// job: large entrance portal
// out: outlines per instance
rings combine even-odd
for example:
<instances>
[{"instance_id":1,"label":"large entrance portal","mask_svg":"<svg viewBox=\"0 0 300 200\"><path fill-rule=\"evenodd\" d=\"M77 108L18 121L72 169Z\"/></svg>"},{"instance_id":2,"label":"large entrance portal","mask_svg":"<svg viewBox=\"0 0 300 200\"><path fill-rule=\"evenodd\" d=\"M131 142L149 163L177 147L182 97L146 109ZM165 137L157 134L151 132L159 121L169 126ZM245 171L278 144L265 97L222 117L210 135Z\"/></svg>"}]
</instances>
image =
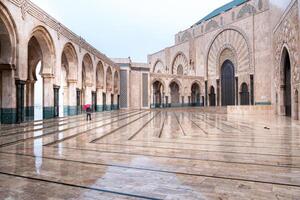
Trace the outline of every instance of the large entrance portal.
<instances>
[{"instance_id":1,"label":"large entrance portal","mask_svg":"<svg viewBox=\"0 0 300 200\"><path fill-rule=\"evenodd\" d=\"M179 90L179 86L176 82L172 82L170 85L171 99L171 106L180 106L180 97Z\"/></svg>"},{"instance_id":2,"label":"large entrance portal","mask_svg":"<svg viewBox=\"0 0 300 200\"><path fill-rule=\"evenodd\" d=\"M249 94L248 85L245 83L244 82L241 86L240 99L240 104L243 105L249 105L250 103Z\"/></svg>"},{"instance_id":3,"label":"large entrance portal","mask_svg":"<svg viewBox=\"0 0 300 200\"><path fill-rule=\"evenodd\" d=\"M195 83L192 85L191 92L191 100L192 106L200 106L200 88L199 84Z\"/></svg>"},{"instance_id":4,"label":"large entrance portal","mask_svg":"<svg viewBox=\"0 0 300 200\"><path fill-rule=\"evenodd\" d=\"M157 81L156 80L153 84L153 103L155 108L160 108L162 106L163 90L163 86L161 82Z\"/></svg>"},{"instance_id":5,"label":"large entrance portal","mask_svg":"<svg viewBox=\"0 0 300 200\"><path fill-rule=\"evenodd\" d=\"M285 48L283 52L284 64L284 101L285 111L285 115L291 117L292 115L292 105L291 88L291 73L290 58L287 50Z\"/></svg>"},{"instance_id":6,"label":"large entrance portal","mask_svg":"<svg viewBox=\"0 0 300 200\"><path fill-rule=\"evenodd\" d=\"M216 106L216 97L215 90L213 86L212 85L210 89L209 100L209 105L213 107Z\"/></svg>"},{"instance_id":7,"label":"large entrance portal","mask_svg":"<svg viewBox=\"0 0 300 200\"><path fill-rule=\"evenodd\" d=\"M221 71L221 86L222 106L236 105L235 104L235 81L234 76L235 78L234 70L234 66L232 62L228 60L227 60L223 63Z\"/></svg>"}]
</instances>

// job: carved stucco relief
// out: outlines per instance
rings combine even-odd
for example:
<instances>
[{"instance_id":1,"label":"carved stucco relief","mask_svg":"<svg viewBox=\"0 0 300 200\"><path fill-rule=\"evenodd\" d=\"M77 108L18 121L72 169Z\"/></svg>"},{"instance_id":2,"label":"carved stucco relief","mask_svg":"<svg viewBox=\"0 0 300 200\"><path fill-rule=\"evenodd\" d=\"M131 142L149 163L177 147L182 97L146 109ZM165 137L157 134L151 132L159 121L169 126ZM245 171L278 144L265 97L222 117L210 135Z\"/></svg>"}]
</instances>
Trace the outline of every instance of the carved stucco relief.
<instances>
[{"instance_id":1,"label":"carved stucco relief","mask_svg":"<svg viewBox=\"0 0 300 200\"><path fill-rule=\"evenodd\" d=\"M278 90L282 82L283 76L281 76L283 73L283 69L281 61L282 61L282 52L284 47L287 47L289 53L292 71L292 78L295 83L300 83L300 74L299 61L298 44L299 40L298 35L298 11L297 13L298 7L298 3L295 3L288 13L277 28L274 33L273 43L275 62L274 79L275 77L275 86Z\"/></svg>"},{"instance_id":2,"label":"carved stucco relief","mask_svg":"<svg viewBox=\"0 0 300 200\"><path fill-rule=\"evenodd\" d=\"M209 47L207 58L207 73L208 79L213 79L218 77L220 72L220 68L222 63L220 63L220 56L222 55L223 51L227 49L231 51L234 58L231 55L230 60L235 64L235 70L237 75L241 74L250 73L253 71L253 67L251 64L251 52L249 42L245 34L238 30L233 28L229 28L220 31L214 39ZM221 60L227 59L222 57Z\"/></svg>"}]
</instances>

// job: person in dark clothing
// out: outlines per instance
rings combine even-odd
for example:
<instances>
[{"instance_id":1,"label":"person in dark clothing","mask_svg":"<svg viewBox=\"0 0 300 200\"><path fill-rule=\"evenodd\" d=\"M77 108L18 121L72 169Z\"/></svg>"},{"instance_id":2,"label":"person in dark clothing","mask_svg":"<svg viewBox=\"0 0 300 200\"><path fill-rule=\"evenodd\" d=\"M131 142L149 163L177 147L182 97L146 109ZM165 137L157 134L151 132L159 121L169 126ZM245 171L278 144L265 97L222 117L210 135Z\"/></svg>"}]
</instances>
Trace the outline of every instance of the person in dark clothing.
<instances>
[{"instance_id":1,"label":"person in dark clothing","mask_svg":"<svg viewBox=\"0 0 300 200\"><path fill-rule=\"evenodd\" d=\"M86 110L87 116L87 121L90 120L91 121L92 120L91 116L92 110L89 106Z\"/></svg>"}]
</instances>

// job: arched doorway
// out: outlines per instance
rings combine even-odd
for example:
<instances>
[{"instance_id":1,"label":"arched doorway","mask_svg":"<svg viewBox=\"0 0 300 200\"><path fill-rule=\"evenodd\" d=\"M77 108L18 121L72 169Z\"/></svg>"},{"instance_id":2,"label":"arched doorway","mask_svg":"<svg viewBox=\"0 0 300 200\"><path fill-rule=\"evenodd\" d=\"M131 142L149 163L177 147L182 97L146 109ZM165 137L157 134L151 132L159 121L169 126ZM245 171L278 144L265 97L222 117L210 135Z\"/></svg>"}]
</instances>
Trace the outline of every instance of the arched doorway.
<instances>
[{"instance_id":1,"label":"arched doorway","mask_svg":"<svg viewBox=\"0 0 300 200\"><path fill-rule=\"evenodd\" d=\"M241 87L240 98L240 104L243 105L249 105L250 103L249 98L249 94L248 85L246 83L242 83Z\"/></svg>"},{"instance_id":2,"label":"arched doorway","mask_svg":"<svg viewBox=\"0 0 300 200\"><path fill-rule=\"evenodd\" d=\"M155 108L158 108L162 107L163 101L163 84L159 81L155 81L153 84L153 103Z\"/></svg>"},{"instance_id":3,"label":"arched doorway","mask_svg":"<svg viewBox=\"0 0 300 200\"><path fill-rule=\"evenodd\" d=\"M61 57L61 75L59 95L59 103L60 107L59 110L60 116L64 115L64 116L68 115L72 116L80 113L78 109L79 109L80 105L80 94L76 94L81 92L76 90L77 84L77 76L78 60L76 51L74 47L71 43L67 43L64 47ZM79 98L77 98L77 95L79 95ZM79 103L79 107L77 107L78 105ZM79 102L76 101L78 100Z\"/></svg>"},{"instance_id":4,"label":"arched doorway","mask_svg":"<svg viewBox=\"0 0 300 200\"><path fill-rule=\"evenodd\" d=\"M55 66L55 50L52 39L49 34L45 28L38 26L40 27L35 28L30 39L28 43L28 75L26 89L26 106L27 108L26 115L28 119L34 119L36 120L53 118L55 115L55 111L54 92L53 77L54 73L53 70L53 66Z\"/></svg>"},{"instance_id":5,"label":"arched doorway","mask_svg":"<svg viewBox=\"0 0 300 200\"><path fill-rule=\"evenodd\" d=\"M226 60L223 64L221 70L221 88L222 106L236 105L235 104L235 76L234 67L233 63L230 60Z\"/></svg>"},{"instance_id":6,"label":"arched doorway","mask_svg":"<svg viewBox=\"0 0 300 200\"><path fill-rule=\"evenodd\" d=\"M210 106L214 107L215 105L216 107L216 100L215 89L212 85L210 88L209 100Z\"/></svg>"},{"instance_id":7,"label":"arched doorway","mask_svg":"<svg viewBox=\"0 0 300 200\"><path fill-rule=\"evenodd\" d=\"M105 96L106 100L106 106L107 110L111 110L113 102L112 96L113 90L113 80L112 71L111 67L108 67L106 71L106 98ZM109 104L111 105L108 105Z\"/></svg>"},{"instance_id":8,"label":"arched doorway","mask_svg":"<svg viewBox=\"0 0 300 200\"><path fill-rule=\"evenodd\" d=\"M180 106L180 96L179 89L180 89L178 84L176 82L172 82L169 87L170 87L171 100L171 104L172 108L173 106L175 107Z\"/></svg>"},{"instance_id":9,"label":"arched doorway","mask_svg":"<svg viewBox=\"0 0 300 200\"><path fill-rule=\"evenodd\" d=\"M88 104L92 105L92 94L93 76L92 78L93 70L93 63L90 55L88 54L86 54L83 59L82 66L82 104L84 105Z\"/></svg>"},{"instance_id":10,"label":"arched doorway","mask_svg":"<svg viewBox=\"0 0 300 200\"><path fill-rule=\"evenodd\" d=\"M119 99L118 97L119 95L119 84L120 80L119 79L119 75L117 71L115 71L114 76L114 92L113 90L114 94L114 99L115 97L114 102L115 102L114 109L118 109L119 105L119 101L118 103Z\"/></svg>"},{"instance_id":11,"label":"arched doorway","mask_svg":"<svg viewBox=\"0 0 300 200\"><path fill-rule=\"evenodd\" d=\"M104 109L103 98L104 90L103 92L104 86L104 67L102 62L100 61L97 66L96 71L96 83L97 89L96 93L97 97L97 104L103 104L99 106L97 105L96 111L103 111Z\"/></svg>"},{"instance_id":12,"label":"arched doorway","mask_svg":"<svg viewBox=\"0 0 300 200\"><path fill-rule=\"evenodd\" d=\"M292 105L291 86L291 66L289 54L286 48L284 48L283 53L283 79L284 89L283 93L284 97L284 101L285 115L291 117L292 115Z\"/></svg>"},{"instance_id":13,"label":"arched doorway","mask_svg":"<svg viewBox=\"0 0 300 200\"><path fill-rule=\"evenodd\" d=\"M15 77L17 77L18 70L18 66L16 65L16 61L18 49L16 29L15 24L9 12L6 8L1 1L0 4L0 123L15 123L15 114L17 114L16 117L17 122L22 122L24 119L24 81L15 81ZM12 108L16 108L16 113L11 111ZM13 90L14 87L17 90ZM15 102L16 96L17 98Z\"/></svg>"},{"instance_id":14,"label":"arched doorway","mask_svg":"<svg viewBox=\"0 0 300 200\"><path fill-rule=\"evenodd\" d=\"M200 87L198 83L194 83L191 88L191 100L192 106L200 106Z\"/></svg>"}]
</instances>

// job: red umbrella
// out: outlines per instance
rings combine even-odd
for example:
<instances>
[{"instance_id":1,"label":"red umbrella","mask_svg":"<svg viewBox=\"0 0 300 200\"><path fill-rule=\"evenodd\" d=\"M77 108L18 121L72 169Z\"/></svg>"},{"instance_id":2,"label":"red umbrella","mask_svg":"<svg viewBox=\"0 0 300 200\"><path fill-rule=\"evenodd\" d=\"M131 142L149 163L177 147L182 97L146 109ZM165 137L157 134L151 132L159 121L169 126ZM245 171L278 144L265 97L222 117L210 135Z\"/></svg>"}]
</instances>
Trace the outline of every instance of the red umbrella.
<instances>
[{"instance_id":1,"label":"red umbrella","mask_svg":"<svg viewBox=\"0 0 300 200\"><path fill-rule=\"evenodd\" d=\"M88 104L84 105L83 109L86 110L91 107L91 104Z\"/></svg>"}]
</instances>

